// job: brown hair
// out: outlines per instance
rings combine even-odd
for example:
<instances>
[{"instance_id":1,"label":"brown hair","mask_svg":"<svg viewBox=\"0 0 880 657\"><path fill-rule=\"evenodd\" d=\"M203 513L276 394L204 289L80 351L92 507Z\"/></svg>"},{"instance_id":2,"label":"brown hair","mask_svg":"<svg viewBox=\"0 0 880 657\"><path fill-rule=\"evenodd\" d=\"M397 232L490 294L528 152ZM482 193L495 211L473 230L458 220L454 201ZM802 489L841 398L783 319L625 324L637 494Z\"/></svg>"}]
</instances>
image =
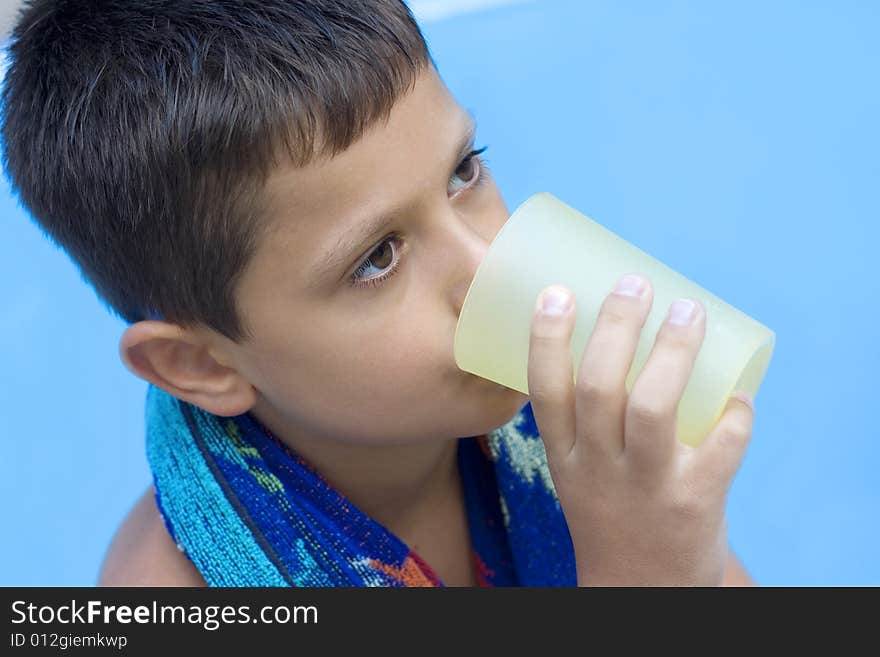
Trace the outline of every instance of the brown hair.
<instances>
[{"instance_id":1,"label":"brown hair","mask_svg":"<svg viewBox=\"0 0 880 657\"><path fill-rule=\"evenodd\" d=\"M252 337L235 306L235 285L256 247L262 221L261 191L269 173L283 155L300 167L319 155L333 156L357 140L373 122L388 114L396 99L412 87L420 69L431 61L424 39L407 6L399 0L94 0L32 0L22 9L13 34L2 92L2 133L6 173L26 208L48 236L65 249L108 308L129 323L156 316L183 326L205 325L238 342Z\"/></svg>"}]
</instances>

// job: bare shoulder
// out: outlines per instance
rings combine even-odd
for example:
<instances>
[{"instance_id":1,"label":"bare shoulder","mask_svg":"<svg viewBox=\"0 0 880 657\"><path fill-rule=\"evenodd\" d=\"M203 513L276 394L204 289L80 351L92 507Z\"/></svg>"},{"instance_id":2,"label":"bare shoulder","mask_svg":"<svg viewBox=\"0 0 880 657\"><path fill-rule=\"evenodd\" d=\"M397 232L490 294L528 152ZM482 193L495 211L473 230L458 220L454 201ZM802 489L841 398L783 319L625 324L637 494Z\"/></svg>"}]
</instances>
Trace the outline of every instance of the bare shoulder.
<instances>
[{"instance_id":1,"label":"bare shoulder","mask_svg":"<svg viewBox=\"0 0 880 657\"><path fill-rule=\"evenodd\" d=\"M136 502L117 530L108 549L99 572L98 586L144 586L203 587L208 585L195 566L177 547L168 532L155 504L154 489L151 484Z\"/></svg>"},{"instance_id":2,"label":"bare shoulder","mask_svg":"<svg viewBox=\"0 0 880 657\"><path fill-rule=\"evenodd\" d=\"M722 581L721 586L730 587L752 587L757 585L742 563L729 547L727 568Z\"/></svg>"}]
</instances>

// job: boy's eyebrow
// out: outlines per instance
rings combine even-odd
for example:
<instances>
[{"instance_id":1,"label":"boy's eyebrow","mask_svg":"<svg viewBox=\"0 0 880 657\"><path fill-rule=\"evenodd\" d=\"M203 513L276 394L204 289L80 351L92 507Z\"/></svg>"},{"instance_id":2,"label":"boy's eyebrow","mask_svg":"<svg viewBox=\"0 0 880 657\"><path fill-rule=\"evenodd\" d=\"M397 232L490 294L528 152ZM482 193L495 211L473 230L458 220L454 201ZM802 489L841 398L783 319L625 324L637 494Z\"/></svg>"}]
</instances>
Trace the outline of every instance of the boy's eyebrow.
<instances>
[{"instance_id":1,"label":"boy's eyebrow","mask_svg":"<svg viewBox=\"0 0 880 657\"><path fill-rule=\"evenodd\" d=\"M323 254L317 261L321 263L314 272L314 278L308 287L316 287L327 276L333 271L346 264L349 258L353 256L353 252L386 228L394 219L396 215L392 212L377 214L359 225L359 230L353 235L347 234L334 247ZM452 157L453 168L469 153L476 133L476 121L472 113L468 112L465 130L457 144Z\"/></svg>"}]
</instances>

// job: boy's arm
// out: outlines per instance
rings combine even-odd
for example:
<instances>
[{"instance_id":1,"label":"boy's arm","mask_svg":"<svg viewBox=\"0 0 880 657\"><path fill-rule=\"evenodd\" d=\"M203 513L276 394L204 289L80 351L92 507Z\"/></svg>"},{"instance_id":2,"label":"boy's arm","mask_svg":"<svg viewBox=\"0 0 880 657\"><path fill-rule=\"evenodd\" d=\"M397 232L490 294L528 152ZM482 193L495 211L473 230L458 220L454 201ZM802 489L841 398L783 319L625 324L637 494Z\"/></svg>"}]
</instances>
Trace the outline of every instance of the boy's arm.
<instances>
[{"instance_id":1,"label":"boy's arm","mask_svg":"<svg viewBox=\"0 0 880 657\"><path fill-rule=\"evenodd\" d=\"M729 547L728 550L728 559L727 566L721 586L732 587L736 587L757 586L756 582L754 581L745 569L743 565Z\"/></svg>"}]
</instances>

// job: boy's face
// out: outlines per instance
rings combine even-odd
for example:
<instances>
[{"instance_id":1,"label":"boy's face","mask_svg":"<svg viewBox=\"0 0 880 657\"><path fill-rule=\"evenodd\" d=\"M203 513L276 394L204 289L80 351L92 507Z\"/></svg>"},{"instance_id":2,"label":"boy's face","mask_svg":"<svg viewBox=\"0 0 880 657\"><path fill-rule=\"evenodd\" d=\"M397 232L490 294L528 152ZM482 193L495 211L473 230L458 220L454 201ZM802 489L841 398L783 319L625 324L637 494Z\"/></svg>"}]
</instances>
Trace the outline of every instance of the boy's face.
<instances>
[{"instance_id":1,"label":"boy's face","mask_svg":"<svg viewBox=\"0 0 880 657\"><path fill-rule=\"evenodd\" d=\"M379 120L362 138L337 156L302 167L277 170L266 185L270 223L237 289L239 309L253 329L255 339L239 345L217 336L212 351L250 385L254 400L251 410L270 430L357 443L391 445L482 434L508 421L528 399L526 395L457 369L453 355L454 332L466 292L489 245L509 216L493 179L480 175L480 157L467 155L474 149L472 120L452 96L431 66L421 74L412 92L397 101L386 124Z\"/></svg>"}]
</instances>

